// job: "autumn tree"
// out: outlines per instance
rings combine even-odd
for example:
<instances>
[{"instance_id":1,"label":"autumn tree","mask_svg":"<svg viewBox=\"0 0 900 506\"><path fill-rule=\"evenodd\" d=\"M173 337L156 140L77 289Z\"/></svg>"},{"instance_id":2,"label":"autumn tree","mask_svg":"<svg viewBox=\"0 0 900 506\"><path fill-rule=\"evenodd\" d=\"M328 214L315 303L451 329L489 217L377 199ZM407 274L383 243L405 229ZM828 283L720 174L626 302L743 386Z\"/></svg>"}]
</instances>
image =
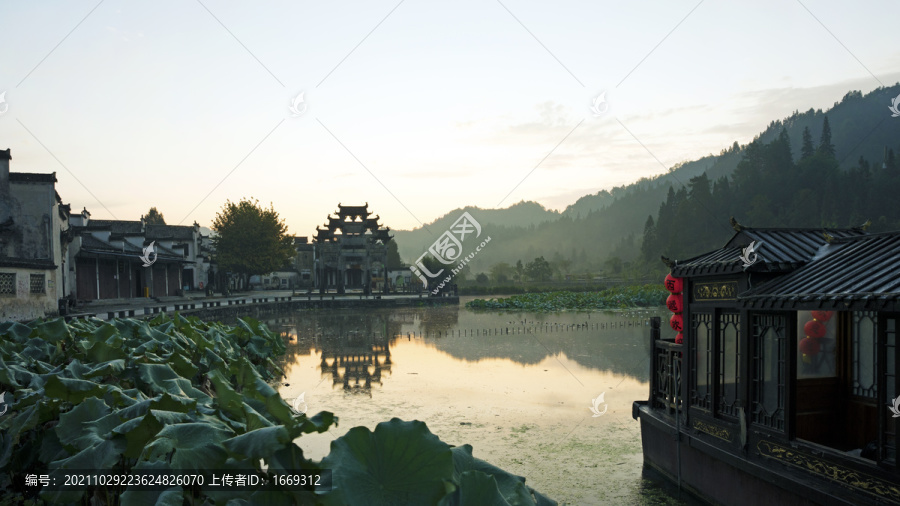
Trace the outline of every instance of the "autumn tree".
<instances>
[{"instance_id":1,"label":"autumn tree","mask_svg":"<svg viewBox=\"0 0 900 506\"><path fill-rule=\"evenodd\" d=\"M156 207L151 207L144 217L143 216L145 224L150 225L166 225L163 214L158 211Z\"/></svg>"},{"instance_id":2,"label":"autumn tree","mask_svg":"<svg viewBox=\"0 0 900 506\"><path fill-rule=\"evenodd\" d=\"M215 249L215 256L220 269L237 274L243 278L245 287L250 276L270 273L287 264L295 253L292 243L292 238L287 233L287 226L270 204L268 209L262 208L257 200L242 199L239 203L227 202L216 216L212 228L217 234L212 238Z\"/></svg>"},{"instance_id":3,"label":"autumn tree","mask_svg":"<svg viewBox=\"0 0 900 506\"><path fill-rule=\"evenodd\" d=\"M504 283L514 276L515 270L511 265L505 262L499 262L491 267L490 271L492 280L497 283Z\"/></svg>"}]
</instances>

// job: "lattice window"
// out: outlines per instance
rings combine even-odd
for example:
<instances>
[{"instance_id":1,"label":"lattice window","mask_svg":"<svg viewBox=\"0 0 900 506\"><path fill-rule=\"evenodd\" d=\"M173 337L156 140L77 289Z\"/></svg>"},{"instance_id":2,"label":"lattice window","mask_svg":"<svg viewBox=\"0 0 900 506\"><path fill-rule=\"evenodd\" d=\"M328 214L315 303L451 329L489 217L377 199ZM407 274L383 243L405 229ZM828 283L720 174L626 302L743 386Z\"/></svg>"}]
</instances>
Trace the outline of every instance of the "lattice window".
<instances>
[{"instance_id":1,"label":"lattice window","mask_svg":"<svg viewBox=\"0 0 900 506\"><path fill-rule=\"evenodd\" d=\"M16 295L16 273L0 273L0 295Z\"/></svg>"},{"instance_id":2,"label":"lattice window","mask_svg":"<svg viewBox=\"0 0 900 506\"><path fill-rule=\"evenodd\" d=\"M741 406L739 386L741 382L740 373L741 358L740 353L740 315L736 313L725 313L718 316L718 337L719 367L718 371L719 381L719 399L718 412L737 417L737 409Z\"/></svg>"},{"instance_id":3,"label":"lattice window","mask_svg":"<svg viewBox=\"0 0 900 506\"><path fill-rule=\"evenodd\" d=\"M751 404L752 421L759 424L781 431L785 429L784 411L785 405L786 362L786 329L787 317L780 315L753 314L752 319L753 351L751 373L751 383L752 387Z\"/></svg>"},{"instance_id":4,"label":"lattice window","mask_svg":"<svg viewBox=\"0 0 900 506\"><path fill-rule=\"evenodd\" d=\"M45 294L45 274L30 274L30 294Z\"/></svg>"},{"instance_id":5,"label":"lattice window","mask_svg":"<svg viewBox=\"0 0 900 506\"><path fill-rule=\"evenodd\" d=\"M852 313L852 391L853 395L875 399L877 394L877 377L876 373L877 363L876 332L876 325L877 313L873 311L852 312Z\"/></svg>"},{"instance_id":6,"label":"lattice window","mask_svg":"<svg viewBox=\"0 0 900 506\"><path fill-rule=\"evenodd\" d=\"M712 314L706 313L692 313L691 318L691 331L695 337L690 340L693 356L697 358L693 361L690 382L691 380L691 405L708 410L711 408L713 376L713 333Z\"/></svg>"},{"instance_id":7,"label":"lattice window","mask_svg":"<svg viewBox=\"0 0 900 506\"><path fill-rule=\"evenodd\" d=\"M885 388L884 405L879 408L882 418L882 433L880 437L880 460L888 465L897 466L897 434L900 418L894 418L892 411L888 409L888 404L893 405L893 401L900 393L900 381L897 374L898 351L897 346L897 335L898 317L883 317L881 323L883 330L882 338L880 343L884 358L883 378Z\"/></svg>"}]
</instances>

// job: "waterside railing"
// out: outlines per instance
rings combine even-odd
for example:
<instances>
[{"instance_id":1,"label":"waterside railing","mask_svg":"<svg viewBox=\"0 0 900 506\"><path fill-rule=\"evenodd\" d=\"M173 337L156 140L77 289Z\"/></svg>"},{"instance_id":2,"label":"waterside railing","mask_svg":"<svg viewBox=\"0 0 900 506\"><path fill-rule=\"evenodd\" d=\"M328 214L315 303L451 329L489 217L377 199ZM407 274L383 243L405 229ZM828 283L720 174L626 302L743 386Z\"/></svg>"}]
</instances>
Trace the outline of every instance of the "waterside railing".
<instances>
[{"instance_id":1,"label":"waterside railing","mask_svg":"<svg viewBox=\"0 0 900 506\"><path fill-rule=\"evenodd\" d=\"M681 391L682 367L682 353L684 348L682 344L675 344L673 340L666 340L660 339L660 317L652 317L650 322L651 332L651 355L653 359L650 373L650 404L652 408L663 410L667 413L674 416L676 410L683 413L683 407Z\"/></svg>"}]
</instances>

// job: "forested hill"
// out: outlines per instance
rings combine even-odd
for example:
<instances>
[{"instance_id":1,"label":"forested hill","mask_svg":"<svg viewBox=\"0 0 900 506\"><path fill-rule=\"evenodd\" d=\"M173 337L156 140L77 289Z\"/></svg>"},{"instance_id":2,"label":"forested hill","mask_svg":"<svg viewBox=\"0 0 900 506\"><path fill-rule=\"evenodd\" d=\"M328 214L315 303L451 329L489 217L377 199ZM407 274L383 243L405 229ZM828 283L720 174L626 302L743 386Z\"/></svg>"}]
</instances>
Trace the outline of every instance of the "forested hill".
<instances>
[{"instance_id":1,"label":"forested hill","mask_svg":"<svg viewBox=\"0 0 900 506\"><path fill-rule=\"evenodd\" d=\"M492 243L470 265L470 272L488 272L495 263L527 262L541 255L557 267L560 274L641 272L662 269L659 254L682 259L722 245L733 233L727 222L732 215L745 225L760 227L783 226L856 226L871 218L874 230L900 229L900 207L893 204L900 189L895 153L900 153L900 118L892 118L888 107L900 91L900 84L864 95L852 90L829 111L810 110L773 122L748 145L734 144L717 154L682 164L663 176L582 197L562 213L548 211L534 203L521 203L506 210L470 210L492 235ZM463 212L458 208L429 226L432 235L423 229L395 233L403 260L411 263Z\"/></svg>"}]
</instances>

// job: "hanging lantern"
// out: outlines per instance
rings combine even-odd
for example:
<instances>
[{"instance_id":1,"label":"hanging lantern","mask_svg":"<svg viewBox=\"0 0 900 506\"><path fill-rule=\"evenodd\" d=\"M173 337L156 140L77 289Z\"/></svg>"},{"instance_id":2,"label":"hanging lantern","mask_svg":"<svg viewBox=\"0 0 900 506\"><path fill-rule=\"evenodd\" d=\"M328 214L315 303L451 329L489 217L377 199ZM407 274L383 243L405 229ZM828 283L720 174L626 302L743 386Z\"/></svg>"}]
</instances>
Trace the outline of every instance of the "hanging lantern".
<instances>
[{"instance_id":1,"label":"hanging lantern","mask_svg":"<svg viewBox=\"0 0 900 506\"><path fill-rule=\"evenodd\" d=\"M680 294L670 294L666 301L666 305L669 310L677 314L682 313L683 309L683 296Z\"/></svg>"},{"instance_id":2,"label":"hanging lantern","mask_svg":"<svg viewBox=\"0 0 900 506\"><path fill-rule=\"evenodd\" d=\"M821 346L819 340L807 337L801 340L799 344L799 351L805 355L812 356L816 355L821 351Z\"/></svg>"},{"instance_id":3,"label":"hanging lantern","mask_svg":"<svg viewBox=\"0 0 900 506\"><path fill-rule=\"evenodd\" d=\"M804 331L807 336L813 338L821 338L825 336L827 332L827 329L824 324L819 321L815 320L811 320L804 325Z\"/></svg>"},{"instance_id":4,"label":"hanging lantern","mask_svg":"<svg viewBox=\"0 0 900 506\"><path fill-rule=\"evenodd\" d=\"M682 292L683 284L682 278L673 277L670 272L666 277L664 283L665 287L669 292L674 293L678 293Z\"/></svg>"},{"instance_id":5,"label":"hanging lantern","mask_svg":"<svg viewBox=\"0 0 900 506\"><path fill-rule=\"evenodd\" d=\"M678 332L683 332L683 320L682 315L678 314L674 314L670 320L670 325L672 329Z\"/></svg>"},{"instance_id":6,"label":"hanging lantern","mask_svg":"<svg viewBox=\"0 0 900 506\"><path fill-rule=\"evenodd\" d=\"M683 344L683 334L684 333L680 332L676 335L675 342L675 344Z\"/></svg>"},{"instance_id":7,"label":"hanging lantern","mask_svg":"<svg viewBox=\"0 0 900 506\"><path fill-rule=\"evenodd\" d=\"M832 318L834 311L811 311L811 314L814 319L822 322L826 322Z\"/></svg>"}]
</instances>

